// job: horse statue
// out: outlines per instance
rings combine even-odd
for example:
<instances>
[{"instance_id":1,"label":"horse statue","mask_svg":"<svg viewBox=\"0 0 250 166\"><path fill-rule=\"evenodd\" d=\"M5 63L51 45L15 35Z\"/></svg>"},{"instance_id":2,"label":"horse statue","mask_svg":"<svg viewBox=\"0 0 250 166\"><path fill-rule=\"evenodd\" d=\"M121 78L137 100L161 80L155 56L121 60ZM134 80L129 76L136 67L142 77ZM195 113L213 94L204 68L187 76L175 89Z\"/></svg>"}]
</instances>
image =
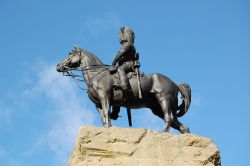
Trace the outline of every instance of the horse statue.
<instances>
[{"instance_id":1,"label":"horse statue","mask_svg":"<svg viewBox=\"0 0 250 166\"><path fill-rule=\"evenodd\" d=\"M148 108L152 110L153 114L164 120L165 124L163 131L169 132L170 127L174 128L182 133L189 133L189 128L185 127L182 123L178 121L178 117L183 116L187 111L191 102L191 90L188 84L184 83L177 85L167 77L161 74L155 73L156 74L144 75L140 74L140 81L142 98L139 97L138 91L137 76L129 76L129 81L131 89L130 96L124 95L121 89L117 88L119 84L119 78L117 74L110 73L109 66L103 64L99 58L93 54L81 48L76 47L69 53L68 57L57 65L57 72L69 73L72 70L80 69L82 72L84 80L87 85L87 92L90 99L95 105L99 113L104 127L111 127L110 110L111 106L125 107L131 109ZM183 100L181 104L178 107L178 92L180 92Z\"/></svg>"}]
</instances>

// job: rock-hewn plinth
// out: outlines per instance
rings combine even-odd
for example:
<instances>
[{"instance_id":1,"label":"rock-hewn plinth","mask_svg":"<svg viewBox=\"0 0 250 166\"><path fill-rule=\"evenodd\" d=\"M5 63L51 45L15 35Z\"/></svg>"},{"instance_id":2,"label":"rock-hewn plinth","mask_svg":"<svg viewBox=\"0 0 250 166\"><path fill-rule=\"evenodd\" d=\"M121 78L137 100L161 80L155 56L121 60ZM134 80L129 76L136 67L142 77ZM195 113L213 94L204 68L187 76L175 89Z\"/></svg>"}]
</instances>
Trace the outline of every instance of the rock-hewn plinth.
<instances>
[{"instance_id":1,"label":"rock-hewn plinth","mask_svg":"<svg viewBox=\"0 0 250 166\"><path fill-rule=\"evenodd\" d=\"M114 127L110 128L100 128L88 126L85 126L80 128L75 147L69 161L69 166L169 166L167 165L176 166L193 166L208 165L206 166L220 165L220 155L217 148L210 139L190 134L183 134L177 135L143 129L125 128L118 128Z\"/></svg>"}]
</instances>

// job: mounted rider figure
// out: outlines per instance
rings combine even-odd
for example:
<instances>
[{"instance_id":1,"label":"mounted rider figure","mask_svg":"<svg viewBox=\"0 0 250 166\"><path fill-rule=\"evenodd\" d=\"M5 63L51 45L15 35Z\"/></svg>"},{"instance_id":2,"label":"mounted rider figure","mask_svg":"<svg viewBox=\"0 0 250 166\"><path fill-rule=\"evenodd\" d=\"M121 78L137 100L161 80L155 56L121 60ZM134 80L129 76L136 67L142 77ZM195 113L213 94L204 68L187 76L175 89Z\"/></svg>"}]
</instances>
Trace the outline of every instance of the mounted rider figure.
<instances>
[{"instance_id":1,"label":"mounted rider figure","mask_svg":"<svg viewBox=\"0 0 250 166\"><path fill-rule=\"evenodd\" d=\"M136 54L136 50L134 46L134 41L135 35L132 29L131 29L127 27L121 27L120 30L119 41L122 46L121 48L116 55L112 63L112 66L115 66L118 62L118 72L120 79L121 88L126 92L129 90L129 81L127 75L128 72L135 71L133 70L137 67L138 68L140 67L139 60L139 56L137 52Z\"/></svg>"}]
</instances>

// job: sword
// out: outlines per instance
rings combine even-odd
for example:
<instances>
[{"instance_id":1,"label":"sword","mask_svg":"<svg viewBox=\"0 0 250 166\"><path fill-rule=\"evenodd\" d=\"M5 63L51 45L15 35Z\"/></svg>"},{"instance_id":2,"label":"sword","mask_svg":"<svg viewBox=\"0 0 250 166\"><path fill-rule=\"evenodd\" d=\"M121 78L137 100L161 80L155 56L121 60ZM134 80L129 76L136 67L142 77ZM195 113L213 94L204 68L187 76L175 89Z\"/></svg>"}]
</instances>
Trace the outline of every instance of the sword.
<instances>
[{"instance_id":1,"label":"sword","mask_svg":"<svg viewBox=\"0 0 250 166\"><path fill-rule=\"evenodd\" d=\"M142 99L142 95L140 81L139 70L137 66L135 70L136 70L137 77L137 81L139 93L139 98Z\"/></svg>"}]
</instances>

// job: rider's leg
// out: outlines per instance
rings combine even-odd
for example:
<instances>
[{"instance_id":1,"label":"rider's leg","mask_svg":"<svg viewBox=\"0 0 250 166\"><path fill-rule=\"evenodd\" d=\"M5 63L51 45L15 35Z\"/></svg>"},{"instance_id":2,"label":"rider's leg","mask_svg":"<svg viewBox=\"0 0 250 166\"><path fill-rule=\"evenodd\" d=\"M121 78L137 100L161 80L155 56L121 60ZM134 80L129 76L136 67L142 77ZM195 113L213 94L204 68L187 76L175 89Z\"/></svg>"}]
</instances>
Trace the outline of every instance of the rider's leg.
<instances>
[{"instance_id":1,"label":"rider's leg","mask_svg":"<svg viewBox=\"0 0 250 166\"><path fill-rule=\"evenodd\" d=\"M130 80L128 80L126 72L130 67L128 64L125 64L121 65L118 69L118 73L120 77L121 85L122 89L126 91L127 89L128 91L129 81Z\"/></svg>"}]
</instances>

